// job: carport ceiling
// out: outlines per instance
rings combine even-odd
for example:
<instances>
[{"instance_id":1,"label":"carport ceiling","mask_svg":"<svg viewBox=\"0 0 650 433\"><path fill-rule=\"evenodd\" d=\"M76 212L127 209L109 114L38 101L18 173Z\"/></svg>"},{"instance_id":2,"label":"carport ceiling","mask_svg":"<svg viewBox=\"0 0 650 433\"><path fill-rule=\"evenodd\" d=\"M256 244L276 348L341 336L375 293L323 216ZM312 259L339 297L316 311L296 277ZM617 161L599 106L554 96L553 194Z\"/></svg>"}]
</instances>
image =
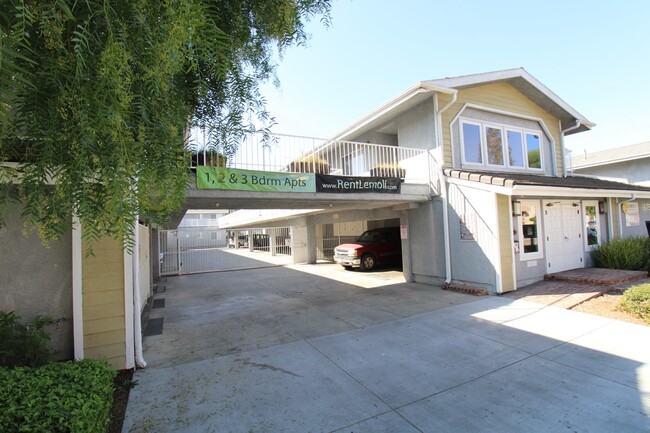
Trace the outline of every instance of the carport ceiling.
<instances>
[{"instance_id":1,"label":"carport ceiling","mask_svg":"<svg viewBox=\"0 0 650 433\"><path fill-rule=\"evenodd\" d=\"M179 210L162 228L171 229L176 229L188 209L200 210L221 209L235 210L244 209L313 209L313 211L301 213L301 215L312 215L350 210L370 211L383 208L392 208L396 210L406 207L416 207L418 203L392 200L343 200L331 201L311 199L294 200L271 198L231 197L221 191L221 195L217 197L187 197L183 209ZM265 224L278 220L282 220L288 218L284 216L279 218L269 218L264 220Z\"/></svg>"},{"instance_id":2,"label":"carport ceiling","mask_svg":"<svg viewBox=\"0 0 650 433\"><path fill-rule=\"evenodd\" d=\"M202 210L217 209L370 209L382 207L389 207L405 203L403 200L343 200L339 199L335 200L317 199L302 199L298 200L294 199L289 200L285 199L249 197L229 197L222 195L223 196L212 198L203 197L199 198L186 198L184 209L198 209Z\"/></svg>"}]
</instances>

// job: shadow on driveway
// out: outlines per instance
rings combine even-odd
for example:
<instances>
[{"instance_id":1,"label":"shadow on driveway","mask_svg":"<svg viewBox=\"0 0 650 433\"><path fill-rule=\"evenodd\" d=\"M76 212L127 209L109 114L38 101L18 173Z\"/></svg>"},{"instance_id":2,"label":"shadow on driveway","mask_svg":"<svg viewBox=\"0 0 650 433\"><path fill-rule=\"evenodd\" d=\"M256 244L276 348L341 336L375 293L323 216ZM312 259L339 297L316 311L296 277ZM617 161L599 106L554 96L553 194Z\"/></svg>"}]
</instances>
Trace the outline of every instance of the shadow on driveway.
<instances>
[{"instance_id":1,"label":"shadow on driveway","mask_svg":"<svg viewBox=\"0 0 650 433\"><path fill-rule=\"evenodd\" d=\"M184 308L170 324L196 330L177 335L179 344L189 344L186 340L204 340L205 347L193 341L195 363L175 356L158 358L171 366L137 371L134 378L139 383L131 392L124 428L124 432L385 432L634 432L650 432L650 328L577 312L501 297L474 298L426 286L401 284L377 278L375 287L368 278L344 283L291 269L273 269L233 279L227 289L204 275L180 287L191 301ZM149 345L146 356L153 354Z\"/></svg>"},{"instance_id":2,"label":"shadow on driveway","mask_svg":"<svg viewBox=\"0 0 650 433\"><path fill-rule=\"evenodd\" d=\"M147 336L144 340L144 355L149 367L168 366L291 342L358 329L423 313L428 311L474 300L471 296L444 291L437 287L413 283L405 283L401 272L391 269L369 273L347 271L338 265L330 264L302 265L169 277L160 284L165 286L165 292L156 294L155 301L164 300L164 308L153 308L148 319L162 322L162 334Z\"/></svg>"}]
</instances>

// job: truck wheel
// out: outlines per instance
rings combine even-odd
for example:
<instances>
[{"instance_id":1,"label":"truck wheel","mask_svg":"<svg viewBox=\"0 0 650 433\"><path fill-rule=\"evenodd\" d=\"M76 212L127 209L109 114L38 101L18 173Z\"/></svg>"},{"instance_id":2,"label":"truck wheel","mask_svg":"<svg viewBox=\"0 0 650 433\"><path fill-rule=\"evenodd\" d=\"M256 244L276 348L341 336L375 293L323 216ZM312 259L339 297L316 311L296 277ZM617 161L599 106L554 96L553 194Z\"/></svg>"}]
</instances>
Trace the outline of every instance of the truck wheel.
<instances>
[{"instance_id":1,"label":"truck wheel","mask_svg":"<svg viewBox=\"0 0 650 433\"><path fill-rule=\"evenodd\" d=\"M367 253L362 256L360 262L360 269L363 271L367 271L371 270L375 267L376 263L376 261L375 257L371 254Z\"/></svg>"}]
</instances>

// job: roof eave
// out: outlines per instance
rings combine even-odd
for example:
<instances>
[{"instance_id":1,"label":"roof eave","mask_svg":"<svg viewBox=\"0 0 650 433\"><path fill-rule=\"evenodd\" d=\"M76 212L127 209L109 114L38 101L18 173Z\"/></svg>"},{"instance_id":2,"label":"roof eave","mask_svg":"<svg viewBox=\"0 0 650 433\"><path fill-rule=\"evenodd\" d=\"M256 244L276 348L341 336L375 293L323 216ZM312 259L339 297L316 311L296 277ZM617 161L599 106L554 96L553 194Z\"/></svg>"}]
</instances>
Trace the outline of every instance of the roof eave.
<instances>
[{"instance_id":1,"label":"roof eave","mask_svg":"<svg viewBox=\"0 0 650 433\"><path fill-rule=\"evenodd\" d=\"M650 158L650 152L645 154L640 154L627 156L618 158L614 158L606 160L600 160L592 162L586 162L582 161L576 162L572 161L572 165L573 169L591 168L606 165L616 164L626 162L633 161L646 158Z\"/></svg>"},{"instance_id":2,"label":"roof eave","mask_svg":"<svg viewBox=\"0 0 650 433\"><path fill-rule=\"evenodd\" d=\"M333 136L333 140L345 140L362 130L363 127L380 118L386 116L414 97L423 93L434 93L455 94L457 90L442 86L420 81L405 90L395 97L371 111L367 114Z\"/></svg>"},{"instance_id":3,"label":"roof eave","mask_svg":"<svg viewBox=\"0 0 650 433\"><path fill-rule=\"evenodd\" d=\"M469 179L449 177L445 177L448 183L464 186L468 186L477 189L496 193L508 196L535 197L570 197L578 199L586 197L609 198L607 197L626 198L630 198L633 196L637 198L646 198L650 199L650 192L634 190L600 189L563 187L557 186L535 185L523 185L519 184L509 185L499 185L484 183Z\"/></svg>"},{"instance_id":4,"label":"roof eave","mask_svg":"<svg viewBox=\"0 0 650 433\"><path fill-rule=\"evenodd\" d=\"M480 85L504 81L509 82L513 85L513 80L520 78L526 82L535 89L549 101L567 115L564 119L567 128L578 121L580 122L580 126L569 131L565 134L568 135L588 131L597 125L590 121L567 103L523 68L516 68L504 70L470 75L429 81L430 84L446 86L450 88L459 89ZM513 86L526 95L527 90L519 87Z\"/></svg>"}]
</instances>

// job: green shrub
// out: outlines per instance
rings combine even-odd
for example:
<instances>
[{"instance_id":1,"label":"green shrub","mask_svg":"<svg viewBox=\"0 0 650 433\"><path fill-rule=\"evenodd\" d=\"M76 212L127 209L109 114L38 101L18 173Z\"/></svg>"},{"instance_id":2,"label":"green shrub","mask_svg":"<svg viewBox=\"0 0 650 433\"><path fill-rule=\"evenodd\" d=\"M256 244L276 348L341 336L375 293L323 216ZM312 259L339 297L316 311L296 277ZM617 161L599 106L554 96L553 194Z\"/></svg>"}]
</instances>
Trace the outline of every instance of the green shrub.
<instances>
[{"instance_id":1,"label":"green shrub","mask_svg":"<svg viewBox=\"0 0 650 433\"><path fill-rule=\"evenodd\" d=\"M26 325L20 324L20 317L13 312L6 312L0 311L0 367L7 367L12 368L18 366L24 366L35 367L47 364L53 360L56 352L49 348L50 336L43 328L53 323L52 319L48 317L40 317L35 319Z\"/></svg>"},{"instance_id":2,"label":"green shrub","mask_svg":"<svg viewBox=\"0 0 650 433\"><path fill-rule=\"evenodd\" d=\"M84 360L77 362L53 363L38 368L20 367L13 369L0 368L0 431L9 433L18 432L79 433L91 432L104 433L108 425L113 395L113 379L116 373L105 361Z\"/></svg>"},{"instance_id":3,"label":"green shrub","mask_svg":"<svg viewBox=\"0 0 650 433\"><path fill-rule=\"evenodd\" d=\"M630 288L625 291L621 303L621 308L643 319L650 324L650 284L642 284Z\"/></svg>"},{"instance_id":4,"label":"green shrub","mask_svg":"<svg viewBox=\"0 0 650 433\"><path fill-rule=\"evenodd\" d=\"M604 243L598 246L596 250L592 252L592 257L595 262L597 267L613 269L650 271L650 237L634 237L636 238L615 239Z\"/></svg>"}]
</instances>

